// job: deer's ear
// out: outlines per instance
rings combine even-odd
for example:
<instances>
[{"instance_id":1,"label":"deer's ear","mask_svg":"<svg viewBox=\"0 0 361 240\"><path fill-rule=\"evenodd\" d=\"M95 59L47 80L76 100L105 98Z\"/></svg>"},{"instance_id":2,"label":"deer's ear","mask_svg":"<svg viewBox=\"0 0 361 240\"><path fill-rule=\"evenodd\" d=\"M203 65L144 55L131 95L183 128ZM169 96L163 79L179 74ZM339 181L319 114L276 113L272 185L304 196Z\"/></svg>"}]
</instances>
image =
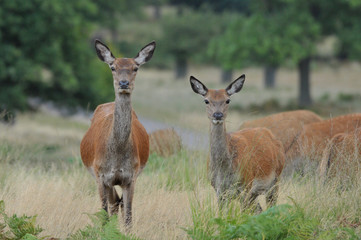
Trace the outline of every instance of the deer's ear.
<instances>
[{"instance_id":1,"label":"deer's ear","mask_svg":"<svg viewBox=\"0 0 361 240\"><path fill-rule=\"evenodd\" d=\"M143 47L134 59L135 62L139 65L141 65L145 63L151 59L153 55L154 51L156 47L156 45L155 41L152 41L152 42Z\"/></svg>"},{"instance_id":2,"label":"deer's ear","mask_svg":"<svg viewBox=\"0 0 361 240\"><path fill-rule=\"evenodd\" d=\"M108 47L103 43L100 40L96 39L95 42L95 48L98 56L101 61L105 62L110 65L111 64L115 61L115 58Z\"/></svg>"},{"instance_id":3,"label":"deer's ear","mask_svg":"<svg viewBox=\"0 0 361 240\"><path fill-rule=\"evenodd\" d=\"M194 92L203 96L205 96L207 94L208 90L206 86L201 82L197 79L195 77L191 76L190 79L190 83L192 88Z\"/></svg>"},{"instance_id":4,"label":"deer's ear","mask_svg":"<svg viewBox=\"0 0 361 240\"><path fill-rule=\"evenodd\" d=\"M239 92L242 88L245 81L245 76L244 74L242 75L234 81L225 89L228 95L230 96L234 94L235 93Z\"/></svg>"}]
</instances>

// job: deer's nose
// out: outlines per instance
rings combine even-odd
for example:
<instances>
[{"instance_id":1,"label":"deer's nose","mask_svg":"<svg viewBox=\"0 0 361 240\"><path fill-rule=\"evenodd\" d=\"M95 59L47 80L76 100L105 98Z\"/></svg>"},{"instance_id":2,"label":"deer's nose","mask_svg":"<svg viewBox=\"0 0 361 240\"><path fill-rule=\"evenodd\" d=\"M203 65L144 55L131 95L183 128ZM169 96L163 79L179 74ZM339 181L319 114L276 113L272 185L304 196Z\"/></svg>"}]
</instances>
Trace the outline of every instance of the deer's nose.
<instances>
[{"instance_id":1,"label":"deer's nose","mask_svg":"<svg viewBox=\"0 0 361 240\"><path fill-rule=\"evenodd\" d=\"M215 112L213 115L213 117L217 120L221 120L223 117L223 113L219 112Z\"/></svg>"},{"instance_id":2,"label":"deer's nose","mask_svg":"<svg viewBox=\"0 0 361 240\"><path fill-rule=\"evenodd\" d=\"M128 89L129 85L129 81L125 80L123 80L119 82L119 85L121 89Z\"/></svg>"}]
</instances>

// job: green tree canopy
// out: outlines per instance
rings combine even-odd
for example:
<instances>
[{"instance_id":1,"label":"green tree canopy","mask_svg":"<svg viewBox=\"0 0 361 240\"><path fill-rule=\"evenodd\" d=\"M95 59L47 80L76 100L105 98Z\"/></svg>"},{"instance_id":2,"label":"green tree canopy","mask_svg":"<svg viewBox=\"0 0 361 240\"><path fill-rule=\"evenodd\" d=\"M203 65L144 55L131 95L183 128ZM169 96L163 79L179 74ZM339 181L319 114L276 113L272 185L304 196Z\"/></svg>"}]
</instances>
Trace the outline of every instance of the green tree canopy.
<instances>
[{"instance_id":1,"label":"green tree canopy","mask_svg":"<svg viewBox=\"0 0 361 240\"><path fill-rule=\"evenodd\" d=\"M278 12L265 15L263 11L257 11L249 17L241 16L229 24L224 34L213 39L209 49L209 53L219 60L220 64L226 69L235 69L255 64L259 65L276 66L280 66L287 60L292 60L295 64L301 59L314 53L316 45L316 41L319 37L320 31L320 26L307 11L300 12L298 6L291 4L282 6Z\"/></svg>"},{"instance_id":2,"label":"green tree canopy","mask_svg":"<svg viewBox=\"0 0 361 240\"><path fill-rule=\"evenodd\" d=\"M204 63L207 59L207 51L208 45L212 38L213 37L221 32L222 28L221 19L221 15L217 15L210 11L206 11L198 12L189 10L178 16L171 16L163 19L163 34L162 45L165 51L172 56L175 61L178 62L186 63L188 59L198 62L202 61Z\"/></svg>"},{"instance_id":3,"label":"green tree canopy","mask_svg":"<svg viewBox=\"0 0 361 240\"><path fill-rule=\"evenodd\" d=\"M93 46L89 39L93 24L88 20L97 15L97 5L90 0L69 1L41 0L30 0L26 1L16 0L5 0L1 2L0 17L0 51L2 55L0 62L0 110L25 109L27 105L27 97L32 96L39 96L43 99L53 100L73 106L79 104L86 107L89 102L95 105L109 97L100 94L98 90L102 72L98 70L101 65L94 56Z\"/></svg>"}]
</instances>

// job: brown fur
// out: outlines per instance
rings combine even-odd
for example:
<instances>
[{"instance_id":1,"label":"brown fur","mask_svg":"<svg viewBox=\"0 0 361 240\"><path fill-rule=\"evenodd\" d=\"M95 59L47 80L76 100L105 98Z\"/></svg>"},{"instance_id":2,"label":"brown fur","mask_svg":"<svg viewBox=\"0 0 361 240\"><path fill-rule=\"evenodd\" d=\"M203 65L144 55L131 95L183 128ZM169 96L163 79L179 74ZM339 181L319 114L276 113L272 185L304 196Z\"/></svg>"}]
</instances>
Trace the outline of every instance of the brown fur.
<instances>
[{"instance_id":1,"label":"brown fur","mask_svg":"<svg viewBox=\"0 0 361 240\"><path fill-rule=\"evenodd\" d=\"M150 153L155 153L160 156L164 157L168 157L180 151L182 147L182 142L180 137L177 133L173 128L167 128L169 129L164 129L153 131L153 132L149 134L150 146Z\"/></svg>"},{"instance_id":2,"label":"brown fur","mask_svg":"<svg viewBox=\"0 0 361 240\"><path fill-rule=\"evenodd\" d=\"M238 157L233 158L233 166L235 171L239 172L244 186L251 186L254 179L267 179L274 171L277 177L281 174L285 160L283 146L281 142L277 140L270 130L266 128L254 128L250 129L246 129L228 134L229 148L230 154Z\"/></svg>"},{"instance_id":3,"label":"brown fur","mask_svg":"<svg viewBox=\"0 0 361 240\"><path fill-rule=\"evenodd\" d=\"M225 121L230 101L230 96L240 91L245 80L245 76L243 74L225 89L217 90L208 89L198 80L193 77L189 78L193 91L203 96L205 100L208 118L210 119L210 157L208 167L211 183L215 190L221 207L228 195L232 197L239 195L244 190L247 194L246 204L252 204L259 194L266 193L266 200L269 205L275 204L278 196L278 178L282 171L285 159L283 146L281 142L275 138L271 131L266 128L251 128L227 134L226 130Z\"/></svg>"},{"instance_id":4,"label":"brown fur","mask_svg":"<svg viewBox=\"0 0 361 240\"><path fill-rule=\"evenodd\" d=\"M136 179L147 162L149 154L149 140L147 132L139 121L131 105L131 94L134 88L134 84L137 71L140 66L150 59L155 48L155 42L150 43L143 48L134 59L126 58L115 58L106 45L96 39L95 46L99 59L108 64L112 72L113 78L113 85L115 93L115 102L99 105L95 111L91 124L82 141L80 146L81 156L84 164L96 179L103 209L111 214L117 214L120 206L122 211L126 226L130 228L132 220L132 204ZM116 184L122 188L122 195L120 198L115 188Z\"/></svg>"},{"instance_id":5,"label":"brown fur","mask_svg":"<svg viewBox=\"0 0 361 240\"><path fill-rule=\"evenodd\" d=\"M323 119L311 111L305 110L297 110L295 111L290 111L273 114L266 117L261 118L244 122L240 127L240 130L246 128L261 127L265 127L271 130L274 135L277 139L281 141L286 151L288 150L291 144L298 135L302 130L304 125L315 122L319 122Z\"/></svg>"},{"instance_id":6,"label":"brown fur","mask_svg":"<svg viewBox=\"0 0 361 240\"><path fill-rule=\"evenodd\" d=\"M310 124L306 125L295 142L292 145L290 149L286 154L287 164L291 163L294 159L304 156L311 157L311 159L320 158L328 142L331 138L337 134L342 133L346 133L354 131L356 129L361 127L361 114L349 114Z\"/></svg>"},{"instance_id":7,"label":"brown fur","mask_svg":"<svg viewBox=\"0 0 361 240\"><path fill-rule=\"evenodd\" d=\"M95 111L91 123L90 127L83 138L80 148L81 148L81 157L85 166L89 168L90 167L94 167L94 173L97 174L98 173L99 163L96 163L97 159L102 160L102 156L105 154L107 142L112 129L113 116L114 110L114 102L110 102L98 106ZM132 111L132 135L133 145L139 146L137 151L136 149L136 155L139 160L139 164L137 165L141 168L136 170L137 172L145 166L147 162L149 154L149 142L148 135L142 124L139 122L137 117L134 111Z\"/></svg>"},{"instance_id":8,"label":"brown fur","mask_svg":"<svg viewBox=\"0 0 361 240\"><path fill-rule=\"evenodd\" d=\"M319 169L320 175L323 177L328 176L333 177L340 174L344 177L348 177L353 176L358 172L360 168L361 158L361 128L357 130L349 133L344 133L336 134L327 145L323 153L321 163Z\"/></svg>"}]
</instances>

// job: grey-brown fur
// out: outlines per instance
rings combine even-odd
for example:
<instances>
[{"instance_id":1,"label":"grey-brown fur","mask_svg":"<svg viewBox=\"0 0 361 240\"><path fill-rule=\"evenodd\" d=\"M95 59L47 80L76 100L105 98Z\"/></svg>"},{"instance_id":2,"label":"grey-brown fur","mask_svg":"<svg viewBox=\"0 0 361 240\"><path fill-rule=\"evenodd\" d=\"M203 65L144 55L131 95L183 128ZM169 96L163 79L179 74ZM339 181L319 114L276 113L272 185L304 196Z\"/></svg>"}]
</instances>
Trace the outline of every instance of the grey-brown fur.
<instances>
[{"instance_id":1,"label":"grey-brown fur","mask_svg":"<svg viewBox=\"0 0 361 240\"><path fill-rule=\"evenodd\" d=\"M124 200L124 204L127 208L125 213L126 219L126 224L130 224L131 220L131 208L134 190L135 177L134 167L133 167L136 162L130 134L131 130L132 112L130 96L129 94L121 94L116 96L113 123L113 130L109 139L106 150L105 161L102 161L99 171L100 181L101 181L100 186L103 186L104 199L108 199L109 205L109 210L110 214L117 214L119 207ZM122 187L123 194L122 198L119 199L114 187L116 184ZM106 201L104 200L105 205L102 208L107 209Z\"/></svg>"},{"instance_id":2,"label":"grey-brown fur","mask_svg":"<svg viewBox=\"0 0 361 240\"><path fill-rule=\"evenodd\" d=\"M232 153L229 152L227 138L224 123L215 125L211 123L210 142L210 162L209 167L211 182L211 184L214 188L216 192L218 200L220 201L224 198L227 193L230 194L231 188L233 186L237 183L237 179L232 169Z\"/></svg>"}]
</instances>

